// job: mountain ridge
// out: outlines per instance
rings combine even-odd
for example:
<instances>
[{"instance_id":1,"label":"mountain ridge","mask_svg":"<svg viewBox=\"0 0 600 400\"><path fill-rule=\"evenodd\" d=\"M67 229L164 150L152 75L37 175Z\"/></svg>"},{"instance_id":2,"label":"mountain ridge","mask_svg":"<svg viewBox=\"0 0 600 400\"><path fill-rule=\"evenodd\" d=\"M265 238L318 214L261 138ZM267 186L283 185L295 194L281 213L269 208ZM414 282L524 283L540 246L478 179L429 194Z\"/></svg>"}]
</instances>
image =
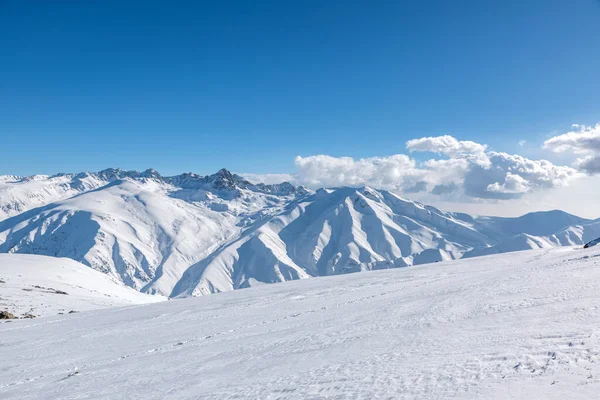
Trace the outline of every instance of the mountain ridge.
<instances>
[{"instance_id":1,"label":"mountain ridge","mask_svg":"<svg viewBox=\"0 0 600 400\"><path fill-rule=\"evenodd\" d=\"M194 190L211 186L229 196L234 196L236 187L260 192L276 194L309 193L307 189L302 186L295 186L288 182L267 185L262 183L254 184L224 168L214 174L202 176L191 172L172 176L163 176L157 171L151 168L141 172L134 170L125 170L118 168L109 168L96 172L62 173L51 175L36 175L26 176L6 175L0 176L0 220L23 212L41 205L63 200L82 193L97 189L115 181L126 179L142 180L147 179L156 180L185 189Z\"/></svg>"},{"instance_id":2,"label":"mountain ridge","mask_svg":"<svg viewBox=\"0 0 600 400\"><path fill-rule=\"evenodd\" d=\"M558 210L532 213L515 218L477 216L443 211L438 208L409 200L392 192L366 187L346 187L311 190L287 182L273 185L255 184L225 169L206 176L188 173L165 178L152 168L142 172L107 169L96 173L62 174L13 181L0 178L0 209L13 211L13 215L0 220L0 253L21 253L68 257L107 274L131 287L144 292L169 296L194 296L289 280L403 266L532 248L584 244L600 235L600 222L584 219ZM20 202L22 211L10 206L10 200Z\"/></svg>"}]
</instances>

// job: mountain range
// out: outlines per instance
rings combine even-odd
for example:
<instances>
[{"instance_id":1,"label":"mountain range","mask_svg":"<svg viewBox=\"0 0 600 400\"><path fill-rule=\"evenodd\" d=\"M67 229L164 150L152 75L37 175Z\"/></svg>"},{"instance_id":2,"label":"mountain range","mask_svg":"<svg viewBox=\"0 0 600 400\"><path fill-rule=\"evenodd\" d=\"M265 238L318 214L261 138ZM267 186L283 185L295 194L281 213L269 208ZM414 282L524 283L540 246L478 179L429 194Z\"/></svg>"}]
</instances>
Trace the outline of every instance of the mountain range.
<instances>
[{"instance_id":1,"label":"mountain range","mask_svg":"<svg viewBox=\"0 0 600 400\"><path fill-rule=\"evenodd\" d=\"M600 236L600 220L589 220L560 211L535 212L516 218L488 217L449 212L406 199L393 192L364 187L325 188L314 191L285 182L273 185L255 184L224 169L206 177L190 173L165 178L152 168L143 172L109 169L95 173L0 177L0 253L19 253L71 258L142 292L173 297L196 296L270 283L360 271L390 268L528 249L584 244Z\"/></svg>"}]
</instances>

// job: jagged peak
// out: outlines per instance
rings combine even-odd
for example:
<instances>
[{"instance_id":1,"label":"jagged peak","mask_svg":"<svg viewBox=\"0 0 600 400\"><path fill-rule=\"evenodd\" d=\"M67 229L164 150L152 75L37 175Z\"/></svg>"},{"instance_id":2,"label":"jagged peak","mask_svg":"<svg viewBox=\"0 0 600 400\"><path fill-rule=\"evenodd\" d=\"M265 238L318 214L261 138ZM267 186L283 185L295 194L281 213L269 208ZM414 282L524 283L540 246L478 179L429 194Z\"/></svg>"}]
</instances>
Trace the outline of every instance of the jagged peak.
<instances>
[{"instance_id":1,"label":"jagged peak","mask_svg":"<svg viewBox=\"0 0 600 400\"><path fill-rule=\"evenodd\" d=\"M20 177L8 175L0 176L0 182L27 182L33 180L38 180L58 178L71 178L70 186L79 190L86 190L92 185L88 180L97 180L109 182L125 179L149 179L158 180L185 189L202 189L211 191L228 192L228 196L235 195L240 195L242 190L247 190L269 194L280 195L304 195L311 192L303 186L296 186L289 182L274 184L252 183L243 177L230 171L223 167L215 173L210 175L200 175L192 172L188 172L168 177L163 176L155 169L149 168L141 172L134 170L127 170L117 167L110 167L96 172L62 173L51 175L36 175Z\"/></svg>"},{"instance_id":2,"label":"jagged peak","mask_svg":"<svg viewBox=\"0 0 600 400\"><path fill-rule=\"evenodd\" d=\"M239 195L243 189L255 192L278 195L303 195L311 193L308 189L302 186L295 187L291 182L284 182L276 184L253 183L247 180L242 176L231 172L225 168L223 168L213 174L204 176L192 173L187 173L168 178L169 182L177 186L188 189L213 189L223 192L228 192Z\"/></svg>"},{"instance_id":3,"label":"jagged peak","mask_svg":"<svg viewBox=\"0 0 600 400\"><path fill-rule=\"evenodd\" d=\"M213 174L213 176L215 175L221 177L228 178L233 178L233 174L228 170L225 168L221 168L217 173Z\"/></svg>"},{"instance_id":4,"label":"jagged peak","mask_svg":"<svg viewBox=\"0 0 600 400\"><path fill-rule=\"evenodd\" d=\"M142 177L151 178L160 178L162 177L158 171L152 168L148 168L143 172L141 174Z\"/></svg>"},{"instance_id":5,"label":"jagged peak","mask_svg":"<svg viewBox=\"0 0 600 400\"><path fill-rule=\"evenodd\" d=\"M23 178L22 176L12 175L0 175L0 181L1 183L16 182L22 180Z\"/></svg>"},{"instance_id":6,"label":"jagged peak","mask_svg":"<svg viewBox=\"0 0 600 400\"><path fill-rule=\"evenodd\" d=\"M228 169L222 168L217 173L210 175L206 177L214 180L224 181L245 184L252 184L246 180L242 177L229 171Z\"/></svg>"}]
</instances>

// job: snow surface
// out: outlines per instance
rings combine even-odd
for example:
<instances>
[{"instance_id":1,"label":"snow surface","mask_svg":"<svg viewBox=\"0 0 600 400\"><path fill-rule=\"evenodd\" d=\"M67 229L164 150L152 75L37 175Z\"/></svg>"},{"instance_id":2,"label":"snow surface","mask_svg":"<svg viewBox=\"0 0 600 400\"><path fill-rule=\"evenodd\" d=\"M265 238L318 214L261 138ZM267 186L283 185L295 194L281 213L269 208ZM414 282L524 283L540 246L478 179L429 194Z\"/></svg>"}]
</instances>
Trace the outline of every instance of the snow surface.
<instances>
[{"instance_id":1,"label":"snow surface","mask_svg":"<svg viewBox=\"0 0 600 400\"><path fill-rule=\"evenodd\" d=\"M225 399L307 399L441 399L450 398L473 399L581 399L596 398L600 387L600 311L598 307L600 288L600 247L587 249L563 248L525 251L390 270L343 275L264 286L210 296L177 300L149 305L101 310L39 319L0 323L0 398L5 399Z\"/></svg>"},{"instance_id":2,"label":"snow surface","mask_svg":"<svg viewBox=\"0 0 600 400\"><path fill-rule=\"evenodd\" d=\"M34 316L42 316L55 315L72 311L83 311L111 307L158 302L167 298L159 296L152 296L143 294L112 280L108 275L100 273L84 265L66 258L58 258L35 255L7 254L0 254L0 310L8 311L18 317L22 317L26 314Z\"/></svg>"}]
</instances>

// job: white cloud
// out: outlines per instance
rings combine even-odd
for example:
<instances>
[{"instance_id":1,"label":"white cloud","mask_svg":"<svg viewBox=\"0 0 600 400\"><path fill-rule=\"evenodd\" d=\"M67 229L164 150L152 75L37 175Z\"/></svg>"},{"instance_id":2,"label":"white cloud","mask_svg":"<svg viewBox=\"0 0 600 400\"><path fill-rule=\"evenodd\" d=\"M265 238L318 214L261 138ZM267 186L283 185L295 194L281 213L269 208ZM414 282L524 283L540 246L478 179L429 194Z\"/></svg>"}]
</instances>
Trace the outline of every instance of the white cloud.
<instances>
[{"instance_id":1,"label":"white cloud","mask_svg":"<svg viewBox=\"0 0 600 400\"><path fill-rule=\"evenodd\" d=\"M449 135L442 135L444 136L432 137L426 137L410 140L406 142L406 147L410 152L417 151L424 151L455 156L461 154L478 154L482 153L486 150L487 146L471 141L460 141Z\"/></svg>"},{"instance_id":2,"label":"white cloud","mask_svg":"<svg viewBox=\"0 0 600 400\"><path fill-rule=\"evenodd\" d=\"M434 187L431 191L432 194L437 195L451 194L457 191L459 187L460 186L453 182L451 182L447 184L439 184Z\"/></svg>"},{"instance_id":3,"label":"white cloud","mask_svg":"<svg viewBox=\"0 0 600 400\"><path fill-rule=\"evenodd\" d=\"M291 174L261 174L245 173L241 173L237 175L239 175L251 182L254 183L275 184L285 182L291 182L295 181L295 176Z\"/></svg>"},{"instance_id":4,"label":"white cloud","mask_svg":"<svg viewBox=\"0 0 600 400\"><path fill-rule=\"evenodd\" d=\"M514 174L507 172L503 183L496 182L487 186L487 191L491 192L500 193L520 194L527 193L530 189L530 185L528 181L519 175Z\"/></svg>"},{"instance_id":5,"label":"white cloud","mask_svg":"<svg viewBox=\"0 0 600 400\"><path fill-rule=\"evenodd\" d=\"M577 125L573 125L573 130L564 134L553 137L545 141L543 147L557 153L567 153L574 154L579 156L573 165L585 173L594 174L600 173L600 122L594 126Z\"/></svg>"},{"instance_id":6,"label":"white cloud","mask_svg":"<svg viewBox=\"0 0 600 400\"><path fill-rule=\"evenodd\" d=\"M422 181L422 176L425 172L418 169L414 160L402 154L392 156L367 158L355 160L349 157L334 157L326 155L318 155L306 157L296 157L295 162L297 168L296 177L296 182L310 187L359 186L371 186L386 189L399 189L413 187L417 182Z\"/></svg>"},{"instance_id":7,"label":"white cloud","mask_svg":"<svg viewBox=\"0 0 600 400\"><path fill-rule=\"evenodd\" d=\"M419 181L414 184L414 185L406 187L404 190L404 193L418 193L425 192L427 191L428 183L425 181Z\"/></svg>"},{"instance_id":8,"label":"white cloud","mask_svg":"<svg viewBox=\"0 0 600 400\"><path fill-rule=\"evenodd\" d=\"M518 143L519 146L521 147L526 146L524 145L528 142L525 140L520 140Z\"/></svg>"},{"instance_id":9,"label":"white cloud","mask_svg":"<svg viewBox=\"0 0 600 400\"><path fill-rule=\"evenodd\" d=\"M578 124L573 125L574 130L551 138L545 141L543 147L557 153L570 152L577 154L581 154L600 153L600 122L594 126L576 125Z\"/></svg>"},{"instance_id":10,"label":"white cloud","mask_svg":"<svg viewBox=\"0 0 600 400\"><path fill-rule=\"evenodd\" d=\"M574 165L578 169L591 175L595 174L600 173L600 155L590 155L592 156L581 157L577 159Z\"/></svg>"},{"instance_id":11,"label":"white cloud","mask_svg":"<svg viewBox=\"0 0 600 400\"><path fill-rule=\"evenodd\" d=\"M546 160L533 160L517 155L512 155L500 152L487 151L487 146L471 142L463 142L443 136L442 139L432 138L415 139L407 142L407 146L415 152L418 147L430 152L432 148L442 149L441 143L447 143L449 150L442 151L450 157L446 159L425 161L422 165L431 174L430 179L437 180L439 184L448 185L448 182L461 182L462 188L462 194L472 198L503 199L517 198L530 191L545 188L557 187L566 185L578 175L576 170L569 167L557 166ZM433 194L448 194L450 191L437 189Z\"/></svg>"},{"instance_id":12,"label":"white cloud","mask_svg":"<svg viewBox=\"0 0 600 400\"><path fill-rule=\"evenodd\" d=\"M579 216L594 219L600 217L600 210L597 199L600 198L600 176L584 176L571 182L568 186L531 191L525 194L517 200L483 200L473 199L469 202L450 202L439 196L430 196L426 198L419 197L420 200L445 210L468 213L478 215L519 216L529 212L559 209ZM414 199L418 195L412 195Z\"/></svg>"},{"instance_id":13,"label":"white cloud","mask_svg":"<svg viewBox=\"0 0 600 400\"><path fill-rule=\"evenodd\" d=\"M348 186L354 187L365 186L396 191L417 197L421 200L427 202L426 198L465 202L507 200L520 198L527 194L569 185L573 180L581 175L576 169L566 166L558 166L546 160L533 160L521 156L487 150L486 145L470 141L460 141L453 137L447 135L409 140L406 145L411 152L437 152L441 157L418 161L405 154L357 159L349 157L335 157L327 155L317 155L305 157L298 156L295 160L296 170L295 174L244 175L248 180L271 183L286 180L312 188ZM590 164L596 160L587 160Z\"/></svg>"},{"instance_id":14,"label":"white cloud","mask_svg":"<svg viewBox=\"0 0 600 400\"><path fill-rule=\"evenodd\" d=\"M542 187L547 188L565 186L574 178L578 175L576 170L570 167L564 166L557 166L546 160L532 160L519 155L511 155L501 152L489 152L487 154L493 167L512 174L512 176L520 176L527 180L531 188Z\"/></svg>"},{"instance_id":15,"label":"white cloud","mask_svg":"<svg viewBox=\"0 0 600 400\"><path fill-rule=\"evenodd\" d=\"M486 145L470 141L460 141L453 137L447 135L439 137L431 137L409 140L406 145L410 151L436 152L445 155L445 158L434 158L419 162L404 154L390 156L358 159L320 155L296 158L295 182L313 188L339 186L369 186L412 194L425 192L449 199L464 201L476 199L513 199L535 190L564 186L579 175L572 167L557 166L546 160L533 160L520 156L500 152L488 151Z\"/></svg>"}]
</instances>

